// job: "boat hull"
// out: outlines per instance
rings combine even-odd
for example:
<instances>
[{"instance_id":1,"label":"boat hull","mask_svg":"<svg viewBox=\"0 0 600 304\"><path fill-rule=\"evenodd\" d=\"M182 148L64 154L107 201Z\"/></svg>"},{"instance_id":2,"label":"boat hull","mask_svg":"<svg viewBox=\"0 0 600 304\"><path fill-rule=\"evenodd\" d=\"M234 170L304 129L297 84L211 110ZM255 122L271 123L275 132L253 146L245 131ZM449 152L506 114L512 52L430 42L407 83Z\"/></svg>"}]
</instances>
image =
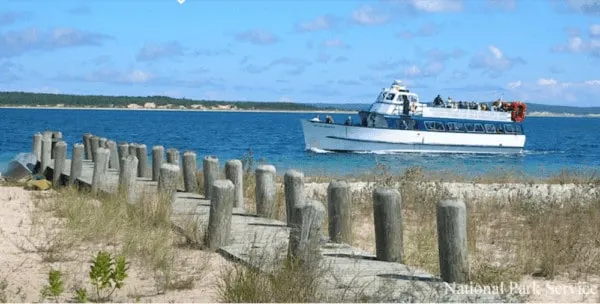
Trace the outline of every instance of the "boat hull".
<instances>
[{"instance_id":1,"label":"boat hull","mask_svg":"<svg viewBox=\"0 0 600 304\"><path fill-rule=\"evenodd\" d=\"M522 153L525 142L525 135L504 134L457 133L391 129L331 124L302 120L302 126L306 150L318 150L346 152L417 152L440 153L475 153L508 154Z\"/></svg>"}]
</instances>

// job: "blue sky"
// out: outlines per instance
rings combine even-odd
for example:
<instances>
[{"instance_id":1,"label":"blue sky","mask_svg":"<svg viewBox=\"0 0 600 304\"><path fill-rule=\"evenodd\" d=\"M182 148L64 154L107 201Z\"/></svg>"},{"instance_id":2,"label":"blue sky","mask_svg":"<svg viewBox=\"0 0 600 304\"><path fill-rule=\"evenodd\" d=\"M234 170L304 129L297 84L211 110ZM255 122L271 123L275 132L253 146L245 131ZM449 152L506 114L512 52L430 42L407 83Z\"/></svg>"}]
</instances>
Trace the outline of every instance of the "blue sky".
<instances>
[{"instance_id":1,"label":"blue sky","mask_svg":"<svg viewBox=\"0 0 600 304\"><path fill-rule=\"evenodd\" d=\"M82 1L0 0L0 91L16 91L139 96L162 95L197 99L353 103L369 103L395 79L402 80L425 101L430 101L438 94L460 100L493 100L503 95L506 100L521 99L529 102L583 106L600 106L600 0L379 0L363 1L341 0L267 0L263 1L205 0L186 0L182 5L176 0L110 0Z\"/></svg>"}]
</instances>

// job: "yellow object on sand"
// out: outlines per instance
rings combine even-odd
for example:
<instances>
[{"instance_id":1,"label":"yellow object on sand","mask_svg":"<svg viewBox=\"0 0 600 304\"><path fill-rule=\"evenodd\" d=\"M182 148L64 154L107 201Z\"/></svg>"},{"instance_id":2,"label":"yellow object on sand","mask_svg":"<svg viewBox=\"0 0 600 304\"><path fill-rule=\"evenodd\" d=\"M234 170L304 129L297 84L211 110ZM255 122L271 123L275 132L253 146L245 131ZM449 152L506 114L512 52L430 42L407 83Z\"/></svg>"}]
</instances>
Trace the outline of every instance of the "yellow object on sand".
<instances>
[{"instance_id":1,"label":"yellow object on sand","mask_svg":"<svg viewBox=\"0 0 600 304\"><path fill-rule=\"evenodd\" d=\"M27 189L38 190L47 190L51 188L52 184L51 182L45 179L41 179L39 180L31 180L27 182L26 187Z\"/></svg>"}]
</instances>

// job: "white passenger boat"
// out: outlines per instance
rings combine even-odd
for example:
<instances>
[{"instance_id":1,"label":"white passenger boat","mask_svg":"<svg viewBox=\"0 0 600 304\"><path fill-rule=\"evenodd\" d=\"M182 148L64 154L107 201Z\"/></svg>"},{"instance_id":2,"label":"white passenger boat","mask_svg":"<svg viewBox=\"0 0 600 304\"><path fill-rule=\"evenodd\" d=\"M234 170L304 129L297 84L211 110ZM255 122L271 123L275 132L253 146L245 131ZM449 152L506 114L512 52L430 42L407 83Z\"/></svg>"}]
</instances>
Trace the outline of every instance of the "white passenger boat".
<instances>
[{"instance_id":1,"label":"white passenger boat","mask_svg":"<svg viewBox=\"0 0 600 304\"><path fill-rule=\"evenodd\" d=\"M430 105L420 102L418 95L409 91L400 81L394 81L390 88L384 88L368 111L359 111L361 122L353 123L349 119L342 123L335 123L329 116L323 121L316 117L310 120L306 119L301 121L305 140L305 148L310 150L367 152L422 152L445 153L522 153L526 138L522 124L525 117L526 104L522 102L505 102L501 100L493 102L491 106L485 103L453 101L449 98L445 101L439 95Z\"/></svg>"}]
</instances>

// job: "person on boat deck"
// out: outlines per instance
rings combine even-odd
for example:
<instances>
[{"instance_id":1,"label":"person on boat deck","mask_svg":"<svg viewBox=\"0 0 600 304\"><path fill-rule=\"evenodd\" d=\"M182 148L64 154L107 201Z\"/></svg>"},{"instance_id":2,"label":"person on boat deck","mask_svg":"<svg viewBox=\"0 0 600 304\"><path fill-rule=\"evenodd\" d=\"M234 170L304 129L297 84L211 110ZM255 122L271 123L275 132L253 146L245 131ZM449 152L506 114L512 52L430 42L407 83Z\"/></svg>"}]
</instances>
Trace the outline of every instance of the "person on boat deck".
<instances>
[{"instance_id":1,"label":"person on boat deck","mask_svg":"<svg viewBox=\"0 0 600 304\"><path fill-rule=\"evenodd\" d=\"M320 119L318 114L314 114L316 115L311 119L311 121L316 122L320 122Z\"/></svg>"},{"instance_id":2,"label":"person on boat deck","mask_svg":"<svg viewBox=\"0 0 600 304\"><path fill-rule=\"evenodd\" d=\"M327 115L326 118L326 123L331 124L333 124L334 123L333 118L329 115Z\"/></svg>"},{"instance_id":3,"label":"person on boat deck","mask_svg":"<svg viewBox=\"0 0 600 304\"><path fill-rule=\"evenodd\" d=\"M440 106L444 105L444 102L441 96L438 94L436 98L434 100L433 105L436 106Z\"/></svg>"},{"instance_id":4,"label":"person on boat deck","mask_svg":"<svg viewBox=\"0 0 600 304\"><path fill-rule=\"evenodd\" d=\"M350 125L348 126L352 125L351 116L348 116L348 117L345 122L345 125Z\"/></svg>"}]
</instances>

